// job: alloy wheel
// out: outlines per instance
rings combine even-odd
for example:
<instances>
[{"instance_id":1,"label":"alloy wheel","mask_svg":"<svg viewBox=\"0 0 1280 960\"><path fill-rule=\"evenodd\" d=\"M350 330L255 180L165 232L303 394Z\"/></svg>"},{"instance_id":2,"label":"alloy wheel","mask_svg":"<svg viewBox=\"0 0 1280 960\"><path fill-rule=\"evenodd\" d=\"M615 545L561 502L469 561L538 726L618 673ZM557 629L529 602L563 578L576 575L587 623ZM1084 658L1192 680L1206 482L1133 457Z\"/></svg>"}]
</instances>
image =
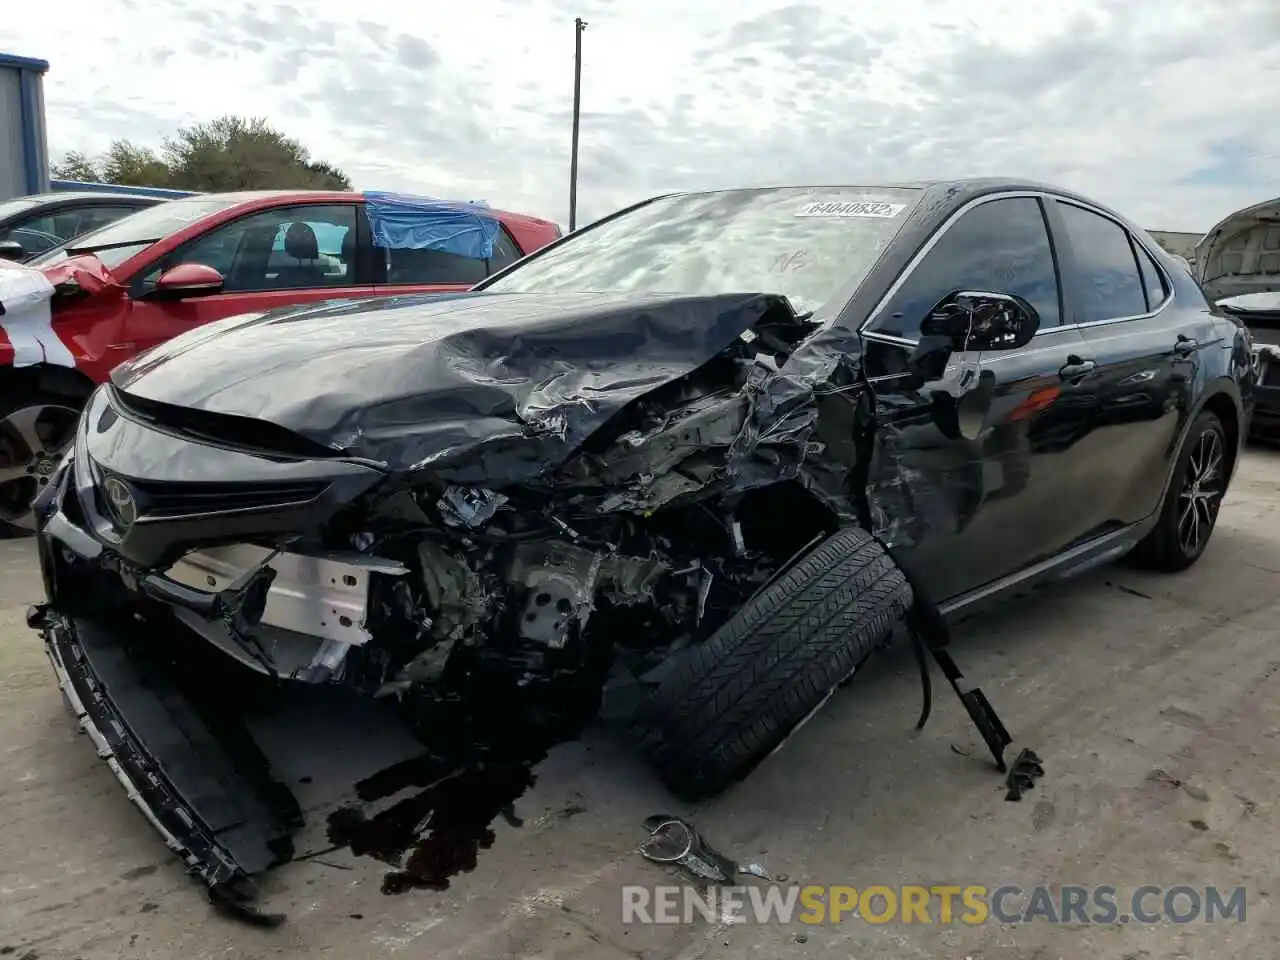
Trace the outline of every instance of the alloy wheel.
<instances>
[{"instance_id":1,"label":"alloy wheel","mask_svg":"<svg viewBox=\"0 0 1280 960\"><path fill-rule=\"evenodd\" d=\"M80 413L72 407L55 404L33 404L12 411L0 421L0 521L25 531L35 531L35 520L32 504L37 495L48 483L64 452L72 442Z\"/></svg>"},{"instance_id":2,"label":"alloy wheel","mask_svg":"<svg viewBox=\"0 0 1280 960\"><path fill-rule=\"evenodd\" d=\"M1187 463L1179 496L1178 511L1178 544L1185 556L1196 556L1203 548L1213 528L1225 489L1224 452L1223 436L1218 429L1211 427L1203 432L1196 441Z\"/></svg>"}]
</instances>

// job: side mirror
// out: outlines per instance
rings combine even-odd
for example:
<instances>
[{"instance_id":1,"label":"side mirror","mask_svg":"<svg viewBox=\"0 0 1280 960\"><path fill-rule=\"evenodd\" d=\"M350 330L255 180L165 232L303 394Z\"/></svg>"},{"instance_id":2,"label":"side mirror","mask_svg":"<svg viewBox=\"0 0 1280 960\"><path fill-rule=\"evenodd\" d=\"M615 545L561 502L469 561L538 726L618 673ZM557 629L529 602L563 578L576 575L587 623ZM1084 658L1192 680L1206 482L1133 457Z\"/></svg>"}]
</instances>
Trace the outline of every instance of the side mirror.
<instances>
[{"instance_id":1,"label":"side mirror","mask_svg":"<svg viewBox=\"0 0 1280 960\"><path fill-rule=\"evenodd\" d=\"M220 292L224 284L224 278L218 270L203 264L195 263L181 263L163 272L157 280L152 295L162 299L182 299L210 295Z\"/></svg>"},{"instance_id":2,"label":"side mirror","mask_svg":"<svg viewBox=\"0 0 1280 960\"><path fill-rule=\"evenodd\" d=\"M27 252L20 242L11 239L0 241L0 260L19 262L23 260L28 256Z\"/></svg>"},{"instance_id":3,"label":"side mirror","mask_svg":"<svg viewBox=\"0 0 1280 960\"><path fill-rule=\"evenodd\" d=\"M922 342L933 337L946 338L955 352L1017 349L1027 344L1039 329L1040 319L1034 307L1024 299L1014 295L977 291L957 291L944 298L930 312L921 325Z\"/></svg>"}]
</instances>

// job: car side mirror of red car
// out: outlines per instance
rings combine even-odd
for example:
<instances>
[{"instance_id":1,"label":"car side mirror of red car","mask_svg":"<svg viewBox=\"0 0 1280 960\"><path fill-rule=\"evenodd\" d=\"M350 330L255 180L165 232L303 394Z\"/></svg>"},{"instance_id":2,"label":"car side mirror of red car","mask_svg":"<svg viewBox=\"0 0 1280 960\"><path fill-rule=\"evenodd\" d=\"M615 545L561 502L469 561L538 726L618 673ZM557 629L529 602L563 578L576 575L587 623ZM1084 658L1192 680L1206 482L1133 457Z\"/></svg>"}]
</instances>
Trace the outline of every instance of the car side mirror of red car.
<instances>
[{"instance_id":1,"label":"car side mirror of red car","mask_svg":"<svg viewBox=\"0 0 1280 960\"><path fill-rule=\"evenodd\" d=\"M197 263L180 263L163 272L156 281L153 291L154 295L163 299L182 299L216 294L222 290L225 281L221 273L212 267Z\"/></svg>"}]
</instances>

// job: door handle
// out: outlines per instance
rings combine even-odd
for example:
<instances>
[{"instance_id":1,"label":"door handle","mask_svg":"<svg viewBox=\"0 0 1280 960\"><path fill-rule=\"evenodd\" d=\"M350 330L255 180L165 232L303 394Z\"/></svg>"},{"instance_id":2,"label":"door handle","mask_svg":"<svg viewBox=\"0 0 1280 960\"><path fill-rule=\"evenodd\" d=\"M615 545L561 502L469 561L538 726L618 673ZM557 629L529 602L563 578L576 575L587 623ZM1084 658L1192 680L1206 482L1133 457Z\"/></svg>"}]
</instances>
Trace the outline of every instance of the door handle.
<instances>
[{"instance_id":1,"label":"door handle","mask_svg":"<svg viewBox=\"0 0 1280 960\"><path fill-rule=\"evenodd\" d=\"M1186 356L1195 352L1199 347L1198 340L1179 334L1174 347L1174 353L1180 356Z\"/></svg>"},{"instance_id":2,"label":"door handle","mask_svg":"<svg viewBox=\"0 0 1280 960\"><path fill-rule=\"evenodd\" d=\"M1093 360L1081 358L1075 355L1070 355L1066 364L1058 370L1060 378L1064 380L1077 380L1091 372L1096 368L1096 364Z\"/></svg>"}]
</instances>

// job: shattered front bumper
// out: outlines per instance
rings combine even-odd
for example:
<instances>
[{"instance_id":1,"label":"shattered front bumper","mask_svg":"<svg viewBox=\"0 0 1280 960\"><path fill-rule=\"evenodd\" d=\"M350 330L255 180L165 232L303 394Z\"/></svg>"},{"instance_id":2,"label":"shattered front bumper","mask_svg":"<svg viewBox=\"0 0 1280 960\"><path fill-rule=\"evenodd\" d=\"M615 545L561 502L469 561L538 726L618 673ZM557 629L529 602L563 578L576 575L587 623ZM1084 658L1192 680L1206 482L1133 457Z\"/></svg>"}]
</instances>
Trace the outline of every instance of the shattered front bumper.
<instances>
[{"instance_id":1,"label":"shattered front bumper","mask_svg":"<svg viewBox=\"0 0 1280 960\"><path fill-rule=\"evenodd\" d=\"M28 625L40 633L60 690L79 724L128 795L192 875L208 885L214 904L262 920L246 903L255 893L253 877L292 856L292 834L299 823L293 812L267 801L251 757L233 756L221 717L202 697L198 704L189 694L199 686L178 675L172 663L157 654L176 640L170 633L132 619L109 603L102 604L94 584L114 575L99 566L104 546L71 521L61 508L70 471L64 463L36 507L40 522L36 548L47 601L28 610Z\"/></svg>"},{"instance_id":2,"label":"shattered front bumper","mask_svg":"<svg viewBox=\"0 0 1280 960\"><path fill-rule=\"evenodd\" d=\"M119 636L91 621L64 617L44 607L35 607L28 621L44 635L46 650L64 698L79 723L128 796L192 873L212 889L233 890L237 898L244 896L249 878L281 860L289 843L288 829L263 830L272 819L252 790L240 777L192 706L174 691L159 684L133 661Z\"/></svg>"}]
</instances>

